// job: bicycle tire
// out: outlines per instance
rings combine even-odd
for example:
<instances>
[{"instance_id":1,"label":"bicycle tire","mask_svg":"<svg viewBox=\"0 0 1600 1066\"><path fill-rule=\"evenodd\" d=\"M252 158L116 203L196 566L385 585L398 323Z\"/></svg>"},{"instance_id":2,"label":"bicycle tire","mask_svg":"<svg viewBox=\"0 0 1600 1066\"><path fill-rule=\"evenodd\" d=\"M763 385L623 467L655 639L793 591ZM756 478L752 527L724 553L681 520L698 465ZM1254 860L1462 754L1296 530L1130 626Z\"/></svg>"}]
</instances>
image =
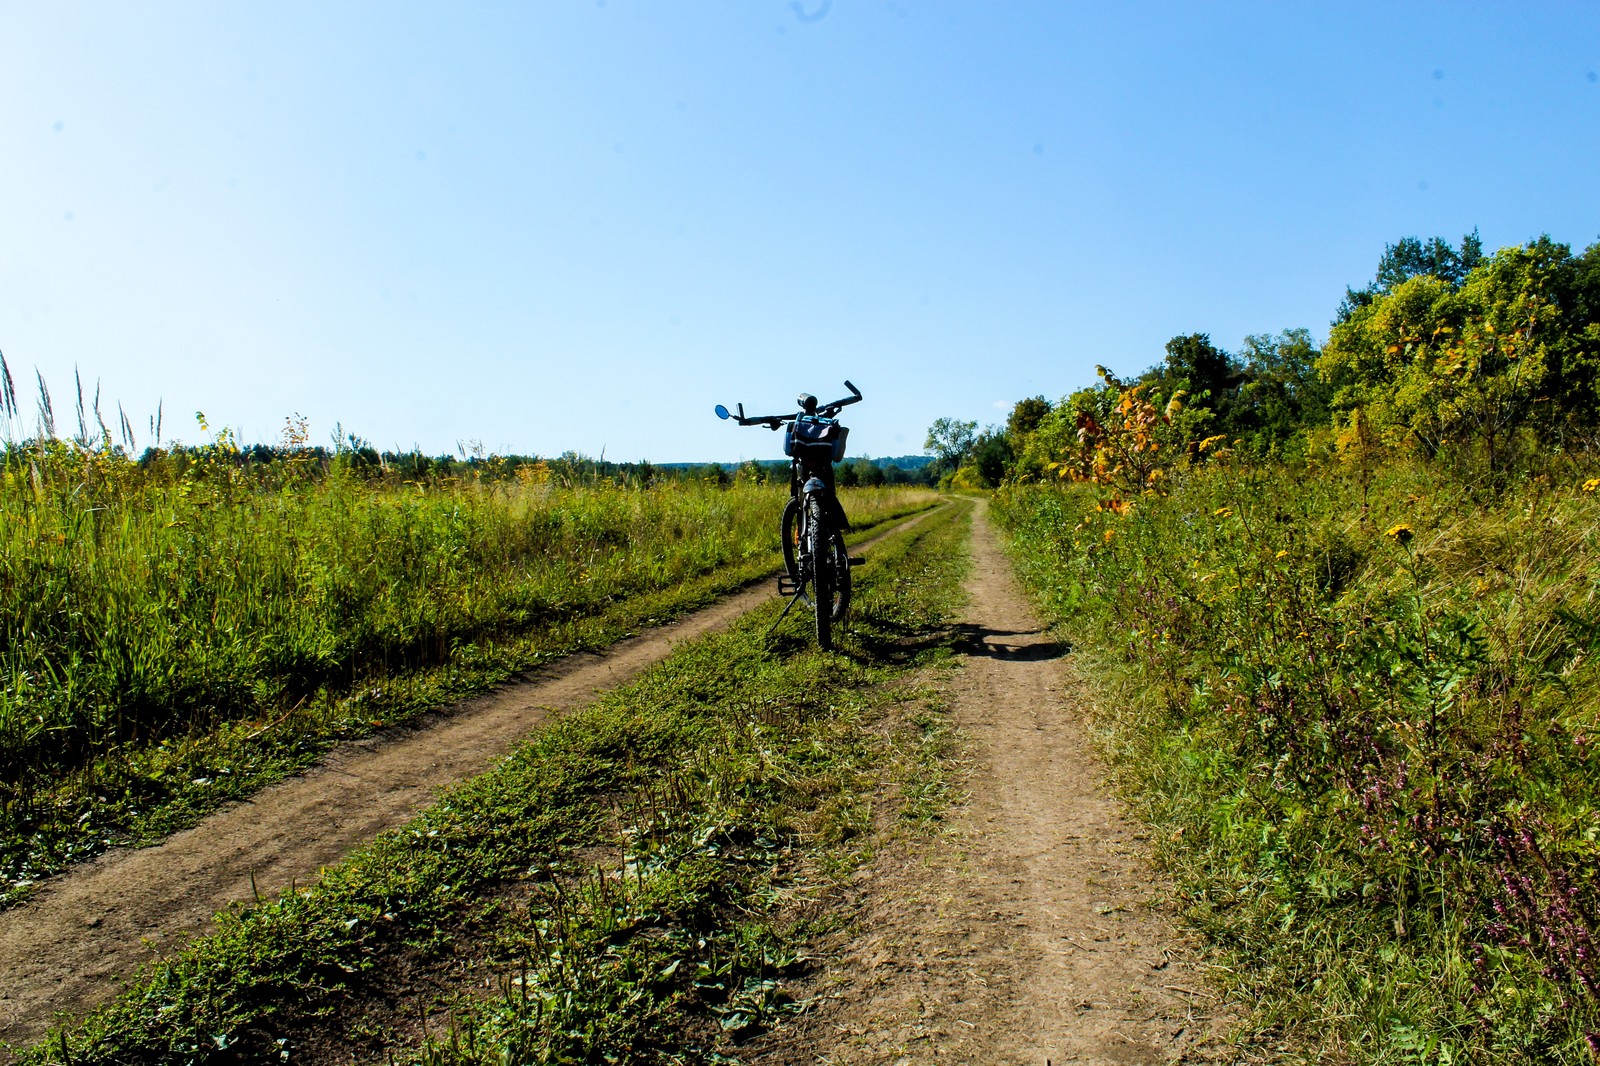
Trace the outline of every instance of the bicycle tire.
<instances>
[{"instance_id":1,"label":"bicycle tire","mask_svg":"<svg viewBox=\"0 0 1600 1066\"><path fill-rule=\"evenodd\" d=\"M833 601L830 613L834 625L842 625L846 618L851 600L851 571L847 547L842 532L833 529L831 549L827 554L829 563L833 567L834 577L831 591Z\"/></svg>"},{"instance_id":2,"label":"bicycle tire","mask_svg":"<svg viewBox=\"0 0 1600 1066\"><path fill-rule=\"evenodd\" d=\"M780 530L781 544L784 562L789 579L797 585L801 579L797 560L799 544L799 501L792 495L786 503L782 516Z\"/></svg>"},{"instance_id":3,"label":"bicycle tire","mask_svg":"<svg viewBox=\"0 0 1600 1066\"><path fill-rule=\"evenodd\" d=\"M835 569L829 557L833 531L829 527L825 506L820 495L813 494L806 499L805 543L804 549L810 563L815 630L818 646L825 651L832 650L833 592Z\"/></svg>"}]
</instances>

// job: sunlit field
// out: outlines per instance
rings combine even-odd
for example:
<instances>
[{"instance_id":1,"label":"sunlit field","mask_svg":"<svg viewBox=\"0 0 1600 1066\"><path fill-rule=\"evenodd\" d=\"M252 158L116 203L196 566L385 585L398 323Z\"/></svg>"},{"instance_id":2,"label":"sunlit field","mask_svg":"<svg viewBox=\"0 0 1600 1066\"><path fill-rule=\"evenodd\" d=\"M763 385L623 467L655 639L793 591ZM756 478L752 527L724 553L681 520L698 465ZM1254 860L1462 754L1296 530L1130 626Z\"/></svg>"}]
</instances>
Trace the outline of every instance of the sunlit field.
<instances>
[{"instance_id":1,"label":"sunlit field","mask_svg":"<svg viewBox=\"0 0 1600 1066\"><path fill-rule=\"evenodd\" d=\"M0 583L0 837L0 885L27 880L28 838L58 836L57 857L101 847L127 822L196 787L221 787L269 749L281 760L298 730L323 739L366 732L576 646L589 646L702 601L711 589L755 577L776 563L783 487L751 478L602 477L573 462L505 464L492 459L413 476L373 467L356 450L329 457L291 451L254 462L226 440L133 461L120 452L61 443L10 447L0 485ZM933 499L926 489L845 489L844 502L859 528L916 510Z\"/></svg>"}]
</instances>

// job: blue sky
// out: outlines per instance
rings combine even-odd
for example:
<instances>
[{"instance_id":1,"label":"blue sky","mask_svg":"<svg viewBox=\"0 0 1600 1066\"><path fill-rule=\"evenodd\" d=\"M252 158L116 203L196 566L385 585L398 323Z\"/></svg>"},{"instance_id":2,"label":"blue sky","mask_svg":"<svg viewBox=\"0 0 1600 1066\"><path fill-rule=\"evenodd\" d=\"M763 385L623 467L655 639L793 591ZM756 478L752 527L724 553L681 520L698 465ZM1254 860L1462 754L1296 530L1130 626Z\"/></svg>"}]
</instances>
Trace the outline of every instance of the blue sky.
<instances>
[{"instance_id":1,"label":"blue sky","mask_svg":"<svg viewBox=\"0 0 1600 1066\"><path fill-rule=\"evenodd\" d=\"M1108 4L745 0L694 4L623 0L509 3L0 3L0 346L21 386L38 368L66 408L75 366L141 429L162 402L165 437L196 441L195 410L253 440L276 440L286 414L304 413L323 442L337 422L381 446L447 452L473 440L494 451L673 461L777 456L776 439L713 419L715 402L783 411L802 388L832 398L850 377L868 396L851 414L853 452L916 453L934 417L1000 421L1013 400L1089 385L1096 362L1132 372L1158 361L1168 337L1199 330L1231 349L1247 334L1303 326L1322 336L1346 286L1368 280L1387 241L1479 230L1490 249L1547 233L1580 249L1600 237L1600 4Z\"/></svg>"}]
</instances>

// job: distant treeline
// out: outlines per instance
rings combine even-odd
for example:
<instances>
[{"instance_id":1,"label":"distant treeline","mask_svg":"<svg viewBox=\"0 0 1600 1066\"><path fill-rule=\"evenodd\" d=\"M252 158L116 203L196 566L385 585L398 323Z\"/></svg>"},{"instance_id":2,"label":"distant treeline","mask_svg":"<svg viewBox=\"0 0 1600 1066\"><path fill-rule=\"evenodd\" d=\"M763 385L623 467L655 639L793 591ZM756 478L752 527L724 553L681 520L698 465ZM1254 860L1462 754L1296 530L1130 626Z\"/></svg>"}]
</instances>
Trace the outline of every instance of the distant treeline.
<instances>
[{"instance_id":1,"label":"distant treeline","mask_svg":"<svg viewBox=\"0 0 1600 1066\"><path fill-rule=\"evenodd\" d=\"M1226 351L1201 332L1174 337L1166 344L1164 360L1129 378L1098 366L1100 382L1052 401L1041 395L1018 401L1003 428L942 418L931 427L927 444L947 478L977 487L1032 480L1102 480L1132 494L1150 490L1178 463L1202 463L1225 451L1243 458L1293 460L1334 456L1367 464L1386 454L1413 454L1444 463L1474 479L1498 482L1535 455L1593 447L1600 436L1600 242L1578 254L1547 236L1485 256L1476 230L1459 243L1408 237L1386 247L1372 282L1345 293L1323 344L1304 327L1246 337L1238 351Z\"/></svg>"},{"instance_id":2,"label":"distant treeline","mask_svg":"<svg viewBox=\"0 0 1600 1066\"><path fill-rule=\"evenodd\" d=\"M837 483L844 487L867 487L917 485L933 486L937 484L941 473L932 457L924 455L881 458L858 457L841 462L836 469ZM701 480L717 480L725 484L741 478L759 481L780 480L789 477L789 460L747 461L737 464L661 464L651 468Z\"/></svg>"},{"instance_id":3,"label":"distant treeline","mask_svg":"<svg viewBox=\"0 0 1600 1066\"><path fill-rule=\"evenodd\" d=\"M376 449L368 440L336 426L330 446L310 443L307 420L299 414L286 418L278 443L241 444L231 429L212 430L203 413L196 412L200 430L213 438L203 444L162 443L161 413L150 418L149 433L159 443L139 449L131 422L119 407L111 425L102 411L98 387L88 400L80 377L75 380L76 431L63 438L58 432L56 407L45 380L37 375L37 412L31 427L22 411L11 370L0 352L0 453L7 468L89 462L131 467L149 481L173 483L223 468L248 480L273 481L281 477L320 478L334 474L390 483L513 480L548 482L574 487L606 483L639 486L685 480L759 484L788 477L788 460L750 460L740 463L685 463L619 462L568 451L554 457L491 454L477 444L461 445L456 455ZM935 485L941 472L928 455L879 458L855 457L838 465L838 483L846 487Z\"/></svg>"}]
</instances>

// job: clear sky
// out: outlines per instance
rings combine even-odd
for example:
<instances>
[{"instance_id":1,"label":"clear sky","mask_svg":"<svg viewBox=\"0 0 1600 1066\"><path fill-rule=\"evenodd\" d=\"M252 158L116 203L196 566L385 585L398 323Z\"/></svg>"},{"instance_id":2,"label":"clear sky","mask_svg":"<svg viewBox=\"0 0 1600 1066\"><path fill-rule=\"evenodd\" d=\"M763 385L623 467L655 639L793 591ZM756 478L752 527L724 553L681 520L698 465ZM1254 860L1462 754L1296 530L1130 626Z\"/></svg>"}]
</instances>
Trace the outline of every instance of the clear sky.
<instances>
[{"instance_id":1,"label":"clear sky","mask_svg":"<svg viewBox=\"0 0 1600 1066\"><path fill-rule=\"evenodd\" d=\"M715 402L782 412L802 389L834 399L848 376L867 394L851 415L853 453L917 453L932 419L947 415L994 423L1023 395L1055 397L1092 382L1095 362L1132 373L1160 360L1167 338L1198 330L1230 350L1247 334L1304 326L1322 337L1346 286L1369 280L1387 241L1479 230L1489 250L1546 233L1579 249L1600 236L1600 3L1345 3L1167 4L898 0L530 0L526 2L0 3L0 348L27 394L37 367L67 409L75 367L126 410L147 445L149 415L164 403L164 437L198 441L194 410L255 440L275 441L286 414L304 412L319 442L339 423L380 446L446 452L474 439L493 451L676 461L778 456L774 437L714 420Z\"/></svg>"}]
</instances>

